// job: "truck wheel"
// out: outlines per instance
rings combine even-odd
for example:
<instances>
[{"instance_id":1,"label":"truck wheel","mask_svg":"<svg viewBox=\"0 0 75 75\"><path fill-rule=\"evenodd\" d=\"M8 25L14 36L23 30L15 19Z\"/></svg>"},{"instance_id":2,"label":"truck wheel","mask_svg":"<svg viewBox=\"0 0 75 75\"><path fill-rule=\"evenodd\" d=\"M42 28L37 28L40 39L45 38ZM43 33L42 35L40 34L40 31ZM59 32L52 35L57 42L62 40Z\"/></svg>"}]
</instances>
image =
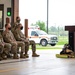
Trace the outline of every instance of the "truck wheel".
<instances>
[{"instance_id":1,"label":"truck wheel","mask_svg":"<svg viewBox=\"0 0 75 75\"><path fill-rule=\"evenodd\" d=\"M42 41L40 42L42 46L47 46L47 40L43 39L44 40L40 40Z\"/></svg>"},{"instance_id":2,"label":"truck wheel","mask_svg":"<svg viewBox=\"0 0 75 75\"><path fill-rule=\"evenodd\" d=\"M57 44L50 44L51 46L55 46Z\"/></svg>"}]
</instances>

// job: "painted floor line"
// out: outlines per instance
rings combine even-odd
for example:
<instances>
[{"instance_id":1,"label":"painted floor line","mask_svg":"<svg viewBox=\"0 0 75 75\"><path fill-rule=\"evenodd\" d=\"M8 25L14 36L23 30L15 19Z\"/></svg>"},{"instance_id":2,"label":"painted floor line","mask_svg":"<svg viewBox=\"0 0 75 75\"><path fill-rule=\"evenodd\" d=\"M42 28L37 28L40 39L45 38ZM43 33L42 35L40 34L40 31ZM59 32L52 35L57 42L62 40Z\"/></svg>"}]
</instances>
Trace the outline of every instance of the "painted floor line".
<instances>
[{"instance_id":1,"label":"painted floor line","mask_svg":"<svg viewBox=\"0 0 75 75\"><path fill-rule=\"evenodd\" d=\"M10 69L0 70L0 73L5 72L7 72L17 70L22 69L20 68L12 68Z\"/></svg>"}]
</instances>

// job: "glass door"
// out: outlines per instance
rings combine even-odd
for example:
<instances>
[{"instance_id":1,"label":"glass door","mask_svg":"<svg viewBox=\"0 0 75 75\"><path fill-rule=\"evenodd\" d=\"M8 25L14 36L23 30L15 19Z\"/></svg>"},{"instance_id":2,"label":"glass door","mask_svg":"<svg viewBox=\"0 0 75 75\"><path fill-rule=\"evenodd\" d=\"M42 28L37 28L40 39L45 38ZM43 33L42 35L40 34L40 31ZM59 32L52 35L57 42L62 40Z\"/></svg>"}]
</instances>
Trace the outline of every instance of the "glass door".
<instances>
[{"instance_id":1,"label":"glass door","mask_svg":"<svg viewBox=\"0 0 75 75\"><path fill-rule=\"evenodd\" d=\"M0 4L0 30L3 30L4 20L4 5L2 4Z\"/></svg>"},{"instance_id":2,"label":"glass door","mask_svg":"<svg viewBox=\"0 0 75 75\"><path fill-rule=\"evenodd\" d=\"M0 30L2 27L2 11L0 9Z\"/></svg>"}]
</instances>

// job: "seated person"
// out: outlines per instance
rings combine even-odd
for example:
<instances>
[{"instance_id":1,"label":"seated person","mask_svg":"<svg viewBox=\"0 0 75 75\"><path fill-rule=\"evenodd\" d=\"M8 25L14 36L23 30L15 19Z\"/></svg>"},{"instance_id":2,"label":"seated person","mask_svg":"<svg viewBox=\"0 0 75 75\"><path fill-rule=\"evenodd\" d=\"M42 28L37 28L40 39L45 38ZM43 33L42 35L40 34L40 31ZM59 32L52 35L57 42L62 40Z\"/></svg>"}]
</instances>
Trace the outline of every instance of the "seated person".
<instances>
[{"instance_id":1,"label":"seated person","mask_svg":"<svg viewBox=\"0 0 75 75\"><path fill-rule=\"evenodd\" d=\"M24 42L20 41L16 41L16 40L12 32L11 31L11 27L10 23L6 23L8 24L5 24L5 32L4 30L3 35L4 41L11 44L11 52L12 52L14 56L12 57L15 59L19 59L19 55L18 57L17 51L18 47L22 47L21 48L20 58L25 58L24 54L25 50L25 46Z\"/></svg>"},{"instance_id":2,"label":"seated person","mask_svg":"<svg viewBox=\"0 0 75 75\"><path fill-rule=\"evenodd\" d=\"M23 41L25 44L25 56L28 57L30 57L28 55L29 45L31 45L32 49L32 57L39 57L38 53L37 55L36 52L36 45L34 41L32 40L29 41L22 32L21 29L22 31L23 27L22 24L18 24L16 27L16 29L13 34L14 34L15 37L17 41Z\"/></svg>"},{"instance_id":3,"label":"seated person","mask_svg":"<svg viewBox=\"0 0 75 75\"><path fill-rule=\"evenodd\" d=\"M5 43L1 34L0 32L0 59L6 59L9 55L10 57L11 45L12 44L6 43Z\"/></svg>"},{"instance_id":4,"label":"seated person","mask_svg":"<svg viewBox=\"0 0 75 75\"><path fill-rule=\"evenodd\" d=\"M0 41L0 61L5 57L7 56L2 57L3 51L4 46L3 45Z\"/></svg>"}]
</instances>

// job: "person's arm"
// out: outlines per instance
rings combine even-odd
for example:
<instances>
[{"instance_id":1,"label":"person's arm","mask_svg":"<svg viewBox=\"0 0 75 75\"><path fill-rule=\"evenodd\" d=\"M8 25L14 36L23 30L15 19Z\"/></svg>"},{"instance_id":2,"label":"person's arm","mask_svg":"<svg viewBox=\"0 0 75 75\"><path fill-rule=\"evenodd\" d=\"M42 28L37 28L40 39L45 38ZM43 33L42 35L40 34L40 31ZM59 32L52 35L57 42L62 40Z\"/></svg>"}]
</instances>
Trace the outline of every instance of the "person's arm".
<instances>
[{"instance_id":1,"label":"person's arm","mask_svg":"<svg viewBox=\"0 0 75 75\"><path fill-rule=\"evenodd\" d=\"M0 53L2 53L4 48L4 43L3 45L0 41Z\"/></svg>"},{"instance_id":2,"label":"person's arm","mask_svg":"<svg viewBox=\"0 0 75 75\"><path fill-rule=\"evenodd\" d=\"M23 38L25 40L26 39L25 34L24 35L22 31L20 32L21 34L21 38Z\"/></svg>"},{"instance_id":3,"label":"person's arm","mask_svg":"<svg viewBox=\"0 0 75 75\"><path fill-rule=\"evenodd\" d=\"M14 36L17 42L18 41L24 41L24 39L20 37L19 32L17 31L15 31Z\"/></svg>"},{"instance_id":4,"label":"person's arm","mask_svg":"<svg viewBox=\"0 0 75 75\"><path fill-rule=\"evenodd\" d=\"M10 37L9 38L9 34L6 33L6 35L4 32L3 37L4 41L8 43L11 43L12 41Z\"/></svg>"}]
</instances>

